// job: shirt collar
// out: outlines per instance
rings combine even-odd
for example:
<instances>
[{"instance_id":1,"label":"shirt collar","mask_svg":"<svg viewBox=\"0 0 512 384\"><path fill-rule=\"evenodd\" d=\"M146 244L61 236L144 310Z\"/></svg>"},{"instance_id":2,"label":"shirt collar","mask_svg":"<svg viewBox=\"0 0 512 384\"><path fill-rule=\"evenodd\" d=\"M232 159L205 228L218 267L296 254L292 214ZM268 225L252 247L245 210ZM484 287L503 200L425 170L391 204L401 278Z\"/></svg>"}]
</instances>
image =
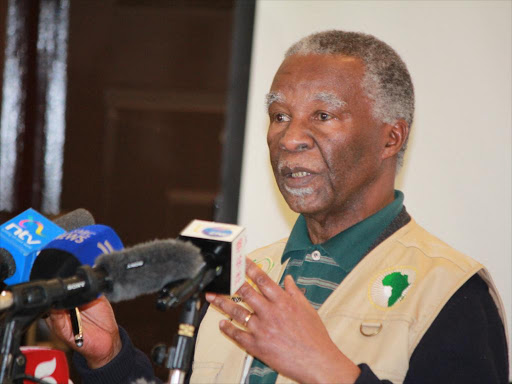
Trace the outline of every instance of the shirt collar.
<instances>
[{"instance_id":1,"label":"shirt collar","mask_svg":"<svg viewBox=\"0 0 512 384\"><path fill-rule=\"evenodd\" d=\"M404 196L401 191L395 190L394 201L389 204L373 215L345 230L339 233L322 244L313 244L310 239L305 219L303 215L299 215L287 242L282 258L282 263L295 255L299 257L303 257L305 252L309 252L315 250L319 250L323 255L327 254L335 260L341 268L348 273L366 254L368 250L378 237L399 213L402 209Z\"/></svg>"}]
</instances>

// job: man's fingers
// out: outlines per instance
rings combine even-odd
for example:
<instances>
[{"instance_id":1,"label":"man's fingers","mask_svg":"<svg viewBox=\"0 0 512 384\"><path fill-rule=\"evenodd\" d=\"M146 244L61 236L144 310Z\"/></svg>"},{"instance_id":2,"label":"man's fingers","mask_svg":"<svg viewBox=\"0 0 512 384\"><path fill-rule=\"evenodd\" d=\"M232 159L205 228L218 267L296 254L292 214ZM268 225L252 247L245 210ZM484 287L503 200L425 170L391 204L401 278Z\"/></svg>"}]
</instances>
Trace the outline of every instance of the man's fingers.
<instances>
[{"instance_id":1,"label":"man's fingers","mask_svg":"<svg viewBox=\"0 0 512 384\"><path fill-rule=\"evenodd\" d=\"M252 261L250 259L246 259L246 274L253 282L264 296L271 301L276 301L282 296L283 292L279 285L274 282L265 272ZM245 300L252 306L248 298L244 297L244 294L249 294L253 293L248 290L245 293L246 289L243 285L239 292L243 299Z\"/></svg>"},{"instance_id":2,"label":"man's fingers","mask_svg":"<svg viewBox=\"0 0 512 384\"><path fill-rule=\"evenodd\" d=\"M208 293L205 298L212 304L221 310L232 319L241 325L245 326L246 318L252 313L244 307L234 303L233 301L226 297L219 295Z\"/></svg>"},{"instance_id":3,"label":"man's fingers","mask_svg":"<svg viewBox=\"0 0 512 384\"><path fill-rule=\"evenodd\" d=\"M232 339L244 349L248 352L251 353L252 346L254 345L254 337L252 333L246 332L230 323L230 322L226 320L222 320L219 324L220 330Z\"/></svg>"},{"instance_id":4,"label":"man's fingers","mask_svg":"<svg viewBox=\"0 0 512 384\"><path fill-rule=\"evenodd\" d=\"M301 290L299 289L291 275L286 275L284 281L284 285L285 291L297 300L304 301L309 303L308 301Z\"/></svg>"}]
</instances>

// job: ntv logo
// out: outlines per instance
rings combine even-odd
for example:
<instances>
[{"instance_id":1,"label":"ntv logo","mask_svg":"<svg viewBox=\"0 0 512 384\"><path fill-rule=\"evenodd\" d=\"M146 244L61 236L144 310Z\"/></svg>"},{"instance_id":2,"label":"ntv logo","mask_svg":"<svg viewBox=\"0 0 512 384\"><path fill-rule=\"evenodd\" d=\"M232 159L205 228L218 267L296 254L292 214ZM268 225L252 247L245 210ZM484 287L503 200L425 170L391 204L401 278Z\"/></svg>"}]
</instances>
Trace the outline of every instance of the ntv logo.
<instances>
[{"instance_id":1,"label":"ntv logo","mask_svg":"<svg viewBox=\"0 0 512 384\"><path fill-rule=\"evenodd\" d=\"M44 228L43 224L39 222L32 219L27 219L25 220L21 220L18 224L12 223L6 226L5 230L10 232L20 240L24 242L29 245L37 245L41 244L41 240L34 240L33 236L29 230L25 228L25 223L33 223L37 226L35 234L41 237L45 237L42 233L43 228Z\"/></svg>"}]
</instances>

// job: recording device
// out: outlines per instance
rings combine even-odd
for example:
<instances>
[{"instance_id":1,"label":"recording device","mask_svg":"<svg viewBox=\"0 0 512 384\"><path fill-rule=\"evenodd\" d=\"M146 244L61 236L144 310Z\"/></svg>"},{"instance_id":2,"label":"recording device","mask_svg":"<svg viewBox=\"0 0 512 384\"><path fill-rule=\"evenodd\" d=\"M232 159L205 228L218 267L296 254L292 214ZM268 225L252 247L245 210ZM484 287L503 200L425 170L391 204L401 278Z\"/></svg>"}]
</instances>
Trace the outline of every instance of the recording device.
<instances>
[{"instance_id":1,"label":"recording device","mask_svg":"<svg viewBox=\"0 0 512 384\"><path fill-rule=\"evenodd\" d=\"M99 294L104 293L110 301L117 302L132 299L140 295L157 292L168 284L188 279L195 275L204 264L203 258L198 248L191 244L176 240L155 240L155 241L139 245L109 254L99 256L94 267L84 265L79 267L75 275L71 277L35 281L11 286L0 293L0 311L8 311L12 314L19 314L36 311L44 312L50 308L63 309L69 309L83 305L95 299Z\"/></svg>"},{"instance_id":2,"label":"recording device","mask_svg":"<svg viewBox=\"0 0 512 384\"><path fill-rule=\"evenodd\" d=\"M0 279L4 280L7 285L22 283L29 280L30 272L35 259L41 249L57 236L68 230L87 225L94 224L94 220L91 214L85 209L78 209L60 217L53 222L49 220L31 208L24 212L0 226Z\"/></svg>"}]
</instances>

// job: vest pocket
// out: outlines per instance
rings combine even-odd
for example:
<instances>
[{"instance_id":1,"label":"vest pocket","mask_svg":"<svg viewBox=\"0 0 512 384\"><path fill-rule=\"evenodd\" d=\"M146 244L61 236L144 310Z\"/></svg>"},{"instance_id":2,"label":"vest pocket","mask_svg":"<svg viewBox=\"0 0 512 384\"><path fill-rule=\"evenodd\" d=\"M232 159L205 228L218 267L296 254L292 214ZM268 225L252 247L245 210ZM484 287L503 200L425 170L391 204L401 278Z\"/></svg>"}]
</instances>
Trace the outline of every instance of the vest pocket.
<instances>
[{"instance_id":1,"label":"vest pocket","mask_svg":"<svg viewBox=\"0 0 512 384\"><path fill-rule=\"evenodd\" d=\"M192 366L192 375L189 383L210 383L217 382L217 378L221 371L223 367L224 363L214 362L194 362Z\"/></svg>"},{"instance_id":2,"label":"vest pocket","mask_svg":"<svg viewBox=\"0 0 512 384\"><path fill-rule=\"evenodd\" d=\"M407 316L388 313L385 318L360 316L336 313L324 317L324 322L333 341L344 354L356 364L366 363L381 380L385 379L390 380L394 383L401 383L405 377L409 364L409 341L410 327L412 320Z\"/></svg>"}]
</instances>

